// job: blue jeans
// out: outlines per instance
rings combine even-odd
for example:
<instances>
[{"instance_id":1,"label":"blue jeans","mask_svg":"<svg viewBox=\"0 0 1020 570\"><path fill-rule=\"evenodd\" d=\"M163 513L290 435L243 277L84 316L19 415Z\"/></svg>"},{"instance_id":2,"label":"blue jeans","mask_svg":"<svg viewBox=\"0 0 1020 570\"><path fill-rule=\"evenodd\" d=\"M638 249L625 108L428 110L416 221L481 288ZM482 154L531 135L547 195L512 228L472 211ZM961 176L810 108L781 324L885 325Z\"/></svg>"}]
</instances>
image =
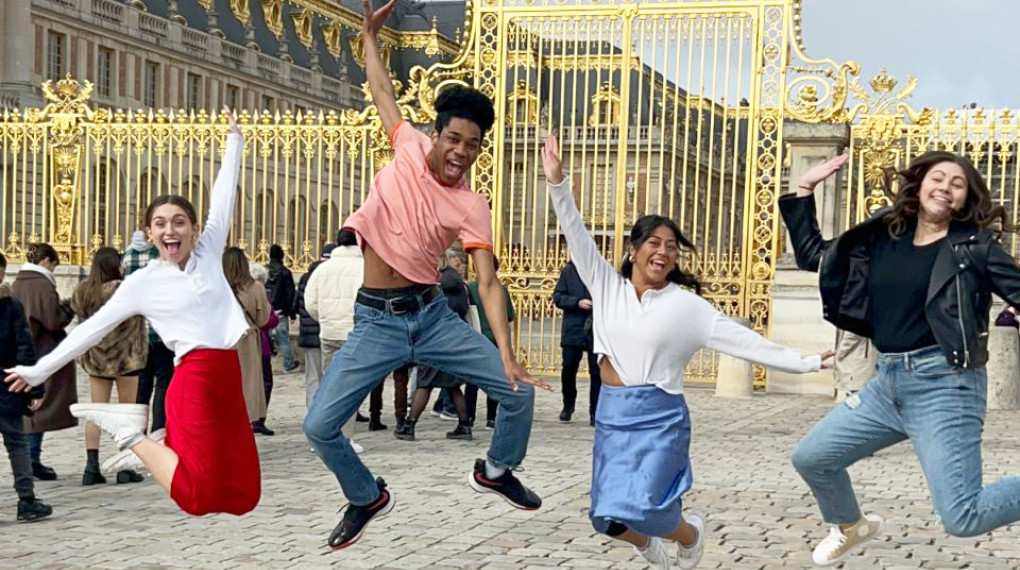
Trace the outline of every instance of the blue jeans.
<instances>
[{"instance_id":1,"label":"blue jeans","mask_svg":"<svg viewBox=\"0 0 1020 570\"><path fill-rule=\"evenodd\" d=\"M289 327L289 318L279 312L276 312L281 322L273 329L272 334L276 342L279 351L282 355L284 359L284 368L288 371L294 367L296 363L296 356L290 342Z\"/></svg>"},{"instance_id":2,"label":"blue jeans","mask_svg":"<svg viewBox=\"0 0 1020 570\"><path fill-rule=\"evenodd\" d=\"M497 467L514 468L521 463L526 453L533 415L534 392L531 386L521 384L517 393L512 390L507 380L497 348L451 311L443 294L438 296L418 312L395 315L360 304L355 304L355 327L327 369L304 422L305 434L323 461L337 478L345 495L352 504L362 506L370 504L380 496L374 479L341 431L341 427L351 418L367 395L392 371L409 363L428 365L458 376L480 388L499 403L497 419L487 459Z\"/></svg>"},{"instance_id":3,"label":"blue jeans","mask_svg":"<svg viewBox=\"0 0 1020 570\"><path fill-rule=\"evenodd\" d=\"M909 438L914 446L930 491L935 511L946 531L953 536L976 536L1020 519L1020 477L1006 478L982 489L981 439L986 408L987 379L985 369L953 369L939 347L930 347L906 353L879 355L877 375L859 394L852 395L824 418L805 436L793 453L793 463L814 494L825 521L831 524L851 524L862 517L846 468L860 459Z\"/></svg>"}]
</instances>

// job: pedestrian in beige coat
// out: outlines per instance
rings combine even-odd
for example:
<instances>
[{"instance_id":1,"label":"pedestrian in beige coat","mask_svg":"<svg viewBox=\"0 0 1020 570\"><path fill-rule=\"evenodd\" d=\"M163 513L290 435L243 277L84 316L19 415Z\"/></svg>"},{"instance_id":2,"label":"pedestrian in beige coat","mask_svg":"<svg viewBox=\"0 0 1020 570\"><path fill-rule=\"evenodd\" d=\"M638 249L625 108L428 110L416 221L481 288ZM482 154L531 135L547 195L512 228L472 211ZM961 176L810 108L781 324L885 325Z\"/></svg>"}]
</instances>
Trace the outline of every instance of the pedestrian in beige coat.
<instances>
[{"instance_id":1,"label":"pedestrian in beige coat","mask_svg":"<svg viewBox=\"0 0 1020 570\"><path fill-rule=\"evenodd\" d=\"M236 344L242 372L242 389L250 421L254 422L266 416L267 407L263 383L261 339L260 330L269 320L272 310L264 287L251 278L249 262L243 250L235 247L227 247L223 255L224 273L239 302L243 309L249 324L248 333Z\"/></svg>"}]
</instances>

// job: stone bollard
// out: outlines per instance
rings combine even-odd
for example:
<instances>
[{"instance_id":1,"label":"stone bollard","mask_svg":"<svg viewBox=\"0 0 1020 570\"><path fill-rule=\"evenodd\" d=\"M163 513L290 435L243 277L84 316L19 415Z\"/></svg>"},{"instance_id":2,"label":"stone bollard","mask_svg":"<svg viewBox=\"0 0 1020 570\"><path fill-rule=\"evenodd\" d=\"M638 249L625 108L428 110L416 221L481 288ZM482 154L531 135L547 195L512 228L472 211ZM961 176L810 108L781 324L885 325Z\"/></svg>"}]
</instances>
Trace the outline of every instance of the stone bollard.
<instances>
[{"instance_id":1,"label":"stone bollard","mask_svg":"<svg viewBox=\"0 0 1020 570\"><path fill-rule=\"evenodd\" d=\"M716 396L730 398L750 398L753 394L753 370L750 362L719 353L718 358L718 369L716 381ZM741 324L749 327L749 321L745 319L734 319Z\"/></svg>"},{"instance_id":2,"label":"stone bollard","mask_svg":"<svg viewBox=\"0 0 1020 570\"><path fill-rule=\"evenodd\" d=\"M994 325L990 327L988 344L989 358L987 365L987 409L1015 410L1020 409L1020 338L1016 328Z\"/></svg>"}]
</instances>

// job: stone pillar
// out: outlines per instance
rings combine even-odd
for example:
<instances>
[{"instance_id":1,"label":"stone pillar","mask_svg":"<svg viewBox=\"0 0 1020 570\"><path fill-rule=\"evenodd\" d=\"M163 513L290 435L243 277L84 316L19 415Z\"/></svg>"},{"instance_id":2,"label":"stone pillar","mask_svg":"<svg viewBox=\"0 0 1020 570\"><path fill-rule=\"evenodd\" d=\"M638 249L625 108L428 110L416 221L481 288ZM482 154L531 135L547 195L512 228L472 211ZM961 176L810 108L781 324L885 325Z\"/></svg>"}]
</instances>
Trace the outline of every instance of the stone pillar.
<instances>
[{"instance_id":1,"label":"stone pillar","mask_svg":"<svg viewBox=\"0 0 1020 570\"><path fill-rule=\"evenodd\" d=\"M823 320L817 274L798 270L795 264L792 247L785 226L781 229L785 245L777 265L775 282L771 290L772 310L770 316L772 340L805 354L816 353L833 347L835 339L835 328ZM843 151L849 143L849 130L846 124L810 124L787 120L784 124L784 141L788 146L790 171L788 177L788 187L782 189L782 193L795 192L801 174L815 165ZM819 227L824 238L830 239L839 231L845 205L845 175L838 174L814 188ZM767 391L772 392L821 394L832 395L834 391L832 372L828 371L799 375L769 370L767 380Z\"/></svg>"},{"instance_id":2,"label":"stone pillar","mask_svg":"<svg viewBox=\"0 0 1020 570\"><path fill-rule=\"evenodd\" d=\"M772 323L771 340L804 354L818 353L833 347L835 342L835 328L823 319L817 274L789 268L777 269L775 282L771 290L772 308L770 319ZM767 392L834 395L832 370L827 370L806 374L792 374L769 369L767 376Z\"/></svg>"},{"instance_id":3,"label":"stone pillar","mask_svg":"<svg viewBox=\"0 0 1020 570\"><path fill-rule=\"evenodd\" d=\"M736 398L747 398L753 396L753 370L750 362L720 353L718 357L718 365L715 395L719 397ZM748 319L737 319L742 325L749 326Z\"/></svg>"},{"instance_id":4,"label":"stone pillar","mask_svg":"<svg viewBox=\"0 0 1020 570\"><path fill-rule=\"evenodd\" d=\"M989 359L987 365L987 404L989 409L1014 410L1020 409L1020 336L1015 328L995 325L990 327L988 341Z\"/></svg>"},{"instance_id":5,"label":"stone pillar","mask_svg":"<svg viewBox=\"0 0 1020 570\"><path fill-rule=\"evenodd\" d=\"M35 32L31 16L31 0L4 0L0 5L0 29L2 33L0 40L0 94L19 99L21 108L43 106L43 98L32 81L32 76L34 60Z\"/></svg>"}]
</instances>

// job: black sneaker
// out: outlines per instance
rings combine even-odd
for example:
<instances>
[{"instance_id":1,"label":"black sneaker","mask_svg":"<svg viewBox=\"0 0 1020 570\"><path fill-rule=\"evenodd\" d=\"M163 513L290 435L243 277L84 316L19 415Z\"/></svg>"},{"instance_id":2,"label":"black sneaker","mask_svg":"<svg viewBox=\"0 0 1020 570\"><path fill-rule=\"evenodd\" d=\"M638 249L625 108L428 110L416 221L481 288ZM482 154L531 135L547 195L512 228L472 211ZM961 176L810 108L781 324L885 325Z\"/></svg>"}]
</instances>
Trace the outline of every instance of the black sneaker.
<instances>
[{"instance_id":1,"label":"black sneaker","mask_svg":"<svg viewBox=\"0 0 1020 570\"><path fill-rule=\"evenodd\" d=\"M501 476L493 480L487 479L485 471L485 459L476 459L473 472L469 477L469 484L476 492L485 493L493 493L500 496L510 504L516 508L524 510L536 510L541 507L542 501L540 497L522 484L509 469Z\"/></svg>"},{"instance_id":2,"label":"black sneaker","mask_svg":"<svg viewBox=\"0 0 1020 570\"><path fill-rule=\"evenodd\" d=\"M19 500L17 510L17 520L21 522L33 522L48 517L52 514L52 508L38 500L33 498L29 500L25 499Z\"/></svg>"},{"instance_id":3,"label":"black sneaker","mask_svg":"<svg viewBox=\"0 0 1020 570\"><path fill-rule=\"evenodd\" d=\"M346 509L342 520L334 529L328 539L329 546L336 550L343 549L355 543L362 535L368 524L373 520L389 513L395 505L395 500L392 495L387 489L385 481L381 477L376 479L381 496L370 506L361 507L349 504Z\"/></svg>"},{"instance_id":4,"label":"black sneaker","mask_svg":"<svg viewBox=\"0 0 1020 570\"><path fill-rule=\"evenodd\" d=\"M371 416L368 427L369 431L380 431L387 430L388 426L382 423L380 418L377 416Z\"/></svg>"},{"instance_id":5,"label":"black sneaker","mask_svg":"<svg viewBox=\"0 0 1020 570\"><path fill-rule=\"evenodd\" d=\"M446 439L453 439L469 441L473 439L471 426L469 424L461 422L454 430L446 434Z\"/></svg>"},{"instance_id":6,"label":"black sneaker","mask_svg":"<svg viewBox=\"0 0 1020 570\"><path fill-rule=\"evenodd\" d=\"M564 408L561 412L559 416L559 421L562 423L566 423L570 422L573 411L572 409Z\"/></svg>"},{"instance_id":7,"label":"black sneaker","mask_svg":"<svg viewBox=\"0 0 1020 570\"><path fill-rule=\"evenodd\" d=\"M359 412L357 412L356 415L356 422L359 423L365 423L369 422L369 418L365 416Z\"/></svg>"},{"instance_id":8,"label":"black sneaker","mask_svg":"<svg viewBox=\"0 0 1020 570\"><path fill-rule=\"evenodd\" d=\"M486 420L486 428L489 429L494 429L495 425L495 420Z\"/></svg>"}]
</instances>

